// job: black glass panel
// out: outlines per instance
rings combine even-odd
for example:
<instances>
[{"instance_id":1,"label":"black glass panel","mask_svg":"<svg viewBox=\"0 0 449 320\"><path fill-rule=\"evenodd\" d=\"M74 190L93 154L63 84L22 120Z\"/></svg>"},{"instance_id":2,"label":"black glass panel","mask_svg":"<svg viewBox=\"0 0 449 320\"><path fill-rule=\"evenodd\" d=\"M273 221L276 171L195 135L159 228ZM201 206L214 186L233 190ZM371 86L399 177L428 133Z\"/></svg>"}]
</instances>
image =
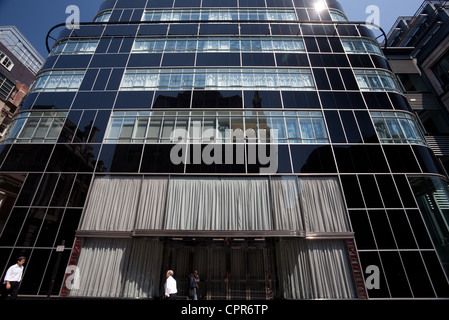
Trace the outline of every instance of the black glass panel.
<instances>
[{"instance_id":1,"label":"black glass panel","mask_svg":"<svg viewBox=\"0 0 449 320\"><path fill-rule=\"evenodd\" d=\"M40 295L47 295L50 289L50 285L54 271L56 275L54 283L53 284L53 288L51 294L54 295L59 295L59 292L66 275L66 270L67 264L71 254L71 250L65 250L61 253L56 253L55 250L51 252L50 259L48 263L48 267L43 277L39 292ZM59 262L59 266L57 261L60 256ZM55 270L56 265L59 267Z\"/></svg>"},{"instance_id":2,"label":"black glass panel","mask_svg":"<svg viewBox=\"0 0 449 320\"><path fill-rule=\"evenodd\" d=\"M352 55L348 55L348 57L352 67L355 68L372 68L374 67L369 55L357 54L350 54Z\"/></svg>"},{"instance_id":3,"label":"black glass panel","mask_svg":"<svg viewBox=\"0 0 449 320\"><path fill-rule=\"evenodd\" d=\"M406 212L408 220L410 224L417 242L420 249L433 249L433 245L423 219L419 210L407 210Z\"/></svg>"},{"instance_id":4,"label":"black glass panel","mask_svg":"<svg viewBox=\"0 0 449 320\"><path fill-rule=\"evenodd\" d=\"M319 52L319 49L317 44L316 39L315 37L304 37L305 46L306 46L308 52Z\"/></svg>"},{"instance_id":5,"label":"black glass panel","mask_svg":"<svg viewBox=\"0 0 449 320\"><path fill-rule=\"evenodd\" d=\"M192 108L243 108L242 95L242 91L194 91L193 94Z\"/></svg>"},{"instance_id":6,"label":"black glass panel","mask_svg":"<svg viewBox=\"0 0 449 320\"><path fill-rule=\"evenodd\" d=\"M421 167L422 172L427 173L434 173L438 174L445 175L444 171L436 158L430 149L426 147L422 146L412 146L413 149L416 157Z\"/></svg>"},{"instance_id":7,"label":"black glass panel","mask_svg":"<svg viewBox=\"0 0 449 320\"><path fill-rule=\"evenodd\" d=\"M421 172L418 164L415 158L410 146L402 146L396 145L392 146L384 145L383 148L388 161L392 172L398 173L401 172L416 173Z\"/></svg>"},{"instance_id":8,"label":"black glass panel","mask_svg":"<svg viewBox=\"0 0 449 320\"><path fill-rule=\"evenodd\" d=\"M29 174L28 174L24 185L22 189L15 205L18 206L26 206L30 205L34 196L36 190L40 182L42 175L43 174L31 173Z\"/></svg>"},{"instance_id":9,"label":"black glass panel","mask_svg":"<svg viewBox=\"0 0 449 320\"><path fill-rule=\"evenodd\" d=\"M163 57L162 64L162 66L194 66L195 60L195 54L193 53L165 53Z\"/></svg>"},{"instance_id":10,"label":"black glass panel","mask_svg":"<svg viewBox=\"0 0 449 320\"><path fill-rule=\"evenodd\" d=\"M24 222L22 229L15 245L18 246L22 246L27 247L34 246L36 240L46 212L47 208L31 208Z\"/></svg>"},{"instance_id":11,"label":"black glass panel","mask_svg":"<svg viewBox=\"0 0 449 320\"><path fill-rule=\"evenodd\" d=\"M388 286L387 286L383 269L379 256L379 252L359 252L359 257L362 269L365 271L368 266L374 266L378 267L380 279L379 280L379 288L367 289L368 295L371 298L389 298L390 296L388 290ZM364 273L365 277L365 280L368 280L368 277L374 273Z\"/></svg>"},{"instance_id":12,"label":"black glass panel","mask_svg":"<svg viewBox=\"0 0 449 320\"><path fill-rule=\"evenodd\" d=\"M197 35L198 33L198 24L171 24L169 30L169 35Z\"/></svg>"},{"instance_id":13,"label":"black glass panel","mask_svg":"<svg viewBox=\"0 0 449 320\"><path fill-rule=\"evenodd\" d=\"M330 45L327 38L325 37L318 37L316 38L318 46L320 50L320 52L332 52Z\"/></svg>"},{"instance_id":14,"label":"black glass panel","mask_svg":"<svg viewBox=\"0 0 449 320\"><path fill-rule=\"evenodd\" d=\"M118 93L117 99L115 103L114 109L129 109L140 108L142 109L151 108L154 92L152 91L122 91Z\"/></svg>"},{"instance_id":15,"label":"black glass panel","mask_svg":"<svg viewBox=\"0 0 449 320\"><path fill-rule=\"evenodd\" d=\"M79 92L76 97L74 102L71 109L112 109L113 104L117 93L115 92Z\"/></svg>"},{"instance_id":16,"label":"black glass panel","mask_svg":"<svg viewBox=\"0 0 449 320\"><path fill-rule=\"evenodd\" d=\"M271 53L242 53L242 65L245 66L275 66L274 55Z\"/></svg>"},{"instance_id":17,"label":"black glass panel","mask_svg":"<svg viewBox=\"0 0 449 320\"><path fill-rule=\"evenodd\" d=\"M325 69L322 69L314 68L313 71L317 87L318 90L329 90L331 89L328 77L327 76Z\"/></svg>"},{"instance_id":18,"label":"black glass panel","mask_svg":"<svg viewBox=\"0 0 449 320\"><path fill-rule=\"evenodd\" d=\"M407 98L402 95L397 93L389 92L388 94L390 98L394 109L402 110L407 111L412 111L412 109L409 104L407 100Z\"/></svg>"},{"instance_id":19,"label":"black glass panel","mask_svg":"<svg viewBox=\"0 0 449 320\"><path fill-rule=\"evenodd\" d=\"M366 205L369 208L382 208L383 206L379 191L377 186L376 181L372 175L361 175L358 177Z\"/></svg>"},{"instance_id":20,"label":"black glass panel","mask_svg":"<svg viewBox=\"0 0 449 320\"><path fill-rule=\"evenodd\" d=\"M435 297L435 295L422 259L420 253L416 251L404 251L400 253L409 281L411 287L415 298L430 298Z\"/></svg>"},{"instance_id":21,"label":"black glass panel","mask_svg":"<svg viewBox=\"0 0 449 320\"><path fill-rule=\"evenodd\" d=\"M415 200L414 196L410 188L408 181L406 177L402 175L394 175L394 179L398 190L402 201L405 208L414 208L417 206Z\"/></svg>"},{"instance_id":22,"label":"black glass panel","mask_svg":"<svg viewBox=\"0 0 449 320\"><path fill-rule=\"evenodd\" d=\"M338 111L326 111L324 112L331 140L334 143L345 143L346 141L345 135L344 132L339 115Z\"/></svg>"},{"instance_id":23,"label":"black glass panel","mask_svg":"<svg viewBox=\"0 0 449 320\"><path fill-rule=\"evenodd\" d=\"M55 92L51 93L47 92L40 93L33 106L32 109L69 109L72 103L76 93L70 92Z\"/></svg>"},{"instance_id":24,"label":"black glass panel","mask_svg":"<svg viewBox=\"0 0 449 320\"><path fill-rule=\"evenodd\" d=\"M83 54L81 55L61 55L52 69L56 69L61 68L61 69L70 68L84 69L88 66L91 59L91 55Z\"/></svg>"},{"instance_id":25,"label":"black glass panel","mask_svg":"<svg viewBox=\"0 0 449 320\"><path fill-rule=\"evenodd\" d=\"M116 145L112 144L104 144L101 151L98 161L103 163L101 166L97 167L97 171L106 172L138 172L142 153L143 145L127 144L120 144Z\"/></svg>"},{"instance_id":26,"label":"black glass panel","mask_svg":"<svg viewBox=\"0 0 449 320\"><path fill-rule=\"evenodd\" d=\"M346 69L340 68L342 69L339 69L343 79L344 85L345 83L346 90L358 90L359 88L353 72L351 69Z\"/></svg>"},{"instance_id":27,"label":"black glass panel","mask_svg":"<svg viewBox=\"0 0 449 320\"><path fill-rule=\"evenodd\" d=\"M293 5L292 1L290 0L270 0L272 1L267 1L267 7L292 7Z\"/></svg>"},{"instance_id":28,"label":"black glass panel","mask_svg":"<svg viewBox=\"0 0 449 320\"><path fill-rule=\"evenodd\" d=\"M391 68L388 63L386 59L385 58L378 55L374 55L374 54L370 56L372 60L373 61L376 68L381 68L389 70L391 70Z\"/></svg>"},{"instance_id":29,"label":"black glass panel","mask_svg":"<svg viewBox=\"0 0 449 320\"><path fill-rule=\"evenodd\" d=\"M125 69L113 69L107 84L106 90L118 90L123 76L124 70Z\"/></svg>"},{"instance_id":30,"label":"black glass panel","mask_svg":"<svg viewBox=\"0 0 449 320\"><path fill-rule=\"evenodd\" d=\"M387 93L379 92L364 92L363 95L365 99L367 105L369 109L392 109L391 103L388 97Z\"/></svg>"},{"instance_id":31,"label":"black glass panel","mask_svg":"<svg viewBox=\"0 0 449 320\"><path fill-rule=\"evenodd\" d=\"M364 208L365 206L362 195L357 177L353 175L342 175L340 176L344 194L348 208Z\"/></svg>"},{"instance_id":32,"label":"black glass panel","mask_svg":"<svg viewBox=\"0 0 449 320\"><path fill-rule=\"evenodd\" d=\"M140 172L163 172L167 173L174 172L180 173L184 172L184 165L182 162L178 164L174 164L171 160L170 154L172 149L175 145L165 144L153 145L149 144L144 146L144 148L141 167Z\"/></svg>"},{"instance_id":33,"label":"black glass panel","mask_svg":"<svg viewBox=\"0 0 449 320\"><path fill-rule=\"evenodd\" d=\"M92 177L92 175L90 174L77 174L75 181L76 188L73 188L67 204L68 207L83 207L87 194Z\"/></svg>"},{"instance_id":34,"label":"black glass panel","mask_svg":"<svg viewBox=\"0 0 449 320\"><path fill-rule=\"evenodd\" d=\"M97 115L92 127L89 138L88 138L87 142L92 143L99 143L103 141L103 139L109 119L110 114L111 112L107 110L98 110Z\"/></svg>"},{"instance_id":35,"label":"black glass panel","mask_svg":"<svg viewBox=\"0 0 449 320\"><path fill-rule=\"evenodd\" d=\"M73 184L75 180L75 174L61 174L60 176L52 197L51 201L49 205L52 206L64 207L66 204L68 200Z\"/></svg>"},{"instance_id":36,"label":"black glass panel","mask_svg":"<svg viewBox=\"0 0 449 320\"><path fill-rule=\"evenodd\" d=\"M20 111L25 111L31 109L33 104L39 94L40 93L30 93L25 99L20 109Z\"/></svg>"},{"instance_id":37,"label":"black glass panel","mask_svg":"<svg viewBox=\"0 0 449 320\"><path fill-rule=\"evenodd\" d=\"M3 231L0 237L0 246L10 246L14 245L18 236L22 226L26 218L28 212L28 208L15 208L11 213Z\"/></svg>"},{"instance_id":38,"label":"black glass panel","mask_svg":"<svg viewBox=\"0 0 449 320\"><path fill-rule=\"evenodd\" d=\"M210 7L237 7L237 0L203 0L202 2L202 6L203 8Z\"/></svg>"},{"instance_id":39,"label":"black glass panel","mask_svg":"<svg viewBox=\"0 0 449 320\"><path fill-rule=\"evenodd\" d=\"M145 6L146 1L144 0L119 0L116 5L115 8L144 8ZM160 0L156 1L154 0L150 0L151 3L163 3L167 2L169 3L174 1L172 0Z\"/></svg>"},{"instance_id":40,"label":"black glass panel","mask_svg":"<svg viewBox=\"0 0 449 320\"><path fill-rule=\"evenodd\" d=\"M284 108L319 108L321 107L317 92L310 92L304 91L306 92L296 91L282 91L282 96L283 100Z\"/></svg>"},{"instance_id":41,"label":"black glass panel","mask_svg":"<svg viewBox=\"0 0 449 320\"><path fill-rule=\"evenodd\" d=\"M330 146L326 146L298 145L290 145L294 172L297 173L331 173L336 172L336 168L335 163Z\"/></svg>"},{"instance_id":42,"label":"black glass panel","mask_svg":"<svg viewBox=\"0 0 449 320\"><path fill-rule=\"evenodd\" d=\"M332 90L345 90L345 88L339 72L337 69L327 69L326 71L332 87Z\"/></svg>"},{"instance_id":43,"label":"black glass panel","mask_svg":"<svg viewBox=\"0 0 449 320\"><path fill-rule=\"evenodd\" d=\"M267 24L241 24L240 29L240 33L243 35L269 35L270 33L269 25Z\"/></svg>"},{"instance_id":44,"label":"black glass panel","mask_svg":"<svg viewBox=\"0 0 449 320\"><path fill-rule=\"evenodd\" d=\"M377 135L373 125L372 122L371 118L368 112L362 111L355 111L354 113L357 120L358 126L362 135L363 139L365 143L377 143L378 141Z\"/></svg>"},{"instance_id":45,"label":"black glass panel","mask_svg":"<svg viewBox=\"0 0 449 320\"><path fill-rule=\"evenodd\" d=\"M100 69L94 84L93 90L104 90L109 79L112 69Z\"/></svg>"},{"instance_id":46,"label":"black glass panel","mask_svg":"<svg viewBox=\"0 0 449 320\"><path fill-rule=\"evenodd\" d=\"M140 27L138 33L139 36L148 35L166 35L167 33L168 25L156 24L158 25L140 25Z\"/></svg>"},{"instance_id":47,"label":"black glass panel","mask_svg":"<svg viewBox=\"0 0 449 320\"><path fill-rule=\"evenodd\" d=\"M123 39L123 37L117 37L112 39L107 51L107 53L118 53L122 43Z\"/></svg>"},{"instance_id":48,"label":"black glass panel","mask_svg":"<svg viewBox=\"0 0 449 320\"><path fill-rule=\"evenodd\" d=\"M394 240L388 219L384 210L368 210L370 220L375 237L376 242L379 249L396 249L395 241Z\"/></svg>"},{"instance_id":49,"label":"black glass panel","mask_svg":"<svg viewBox=\"0 0 449 320\"><path fill-rule=\"evenodd\" d=\"M26 271L24 275L23 279L20 285L20 294L29 295L34 295L38 294L38 290L41 284L42 279L44 274L47 267L48 260L51 254L51 250L45 249L34 249L31 254L26 256L27 258L25 266Z\"/></svg>"},{"instance_id":50,"label":"black glass panel","mask_svg":"<svg viewBox=\"0 0 449 320\"><path fill-rule=\"evenodd\" d=\"M198 53L196 63L197 66L240 66L240 54L236 53Z\"/></svg>"},{"instance_id":51,"label":"black glass panel","mask_svg":"<svg viewBox=\"0 0 449 320\"><path fill-rule=\"evenodd\" d=\"M322 101L323 108L336 108L345 109L343 108L352 109L365 109L365 104L362 97L360 93L356 92L320 92L321 101Z\"/></svg>"},{"instance_id":52,"label":"black glass panel","mask_svg":"<svg viewBox=\"0 0 449 320\"><path fill-rule=\"evenodd\" d=\"M199 8L201 5L201 0L175 0L174 7L190 7Z\"/></svg>"},{"instance_id":53,"label":"black glass panel","mask_svg":"<svg viewBox=\"0 0 449 320\"><path fill-rule=\"evenodd\" d=\"M44 174L41 181L40 185L37 191L32 204L34 206L47 206L49 203L59 178L59 174Z\"/></svg>"},{"instance_id":54,"label":"black glass panel","mask_svg":"<svg viewBox=\"0 0 449 320\"><path fill-rule=\"evenodd\" d=\"M277 65L280 66L297 66L295 67L304 66L309 66L309 63L306 54L294 53L276 53L276 57Z\"/></svg>"},{"instance_id":55,"label":"black glass panel","mask_svg":"<svg viewBox=\"0 0 449 320\"><path fill-rule=\"evenodd\" d=\"M291 173L292 171L291 165L290 156L288 145L263 145L262 148L260 144L258 145L246 145L247 155L247 173ZM266 172L262 171L266 169Z\"/></svg>"},{"instance_id":56,"label":"black glass panel","mask_svg":"<svg viewBox=\"0 0 449 320\"><path fill-rule=\"evenodd\" d=\"M188 173L245 173L245 145L241 144L238 145L234 144L216 144L202 145L196 144L198 145L188 145L186 171Z\"/></svg>"},{"instance_id":57,"label":"black glass panel","mask_svg":"<svg viewBox=\"0 0 449 320\"><path fill-rule=\"evenodd\" d=\"M156 91L153 106L153 108L190 108L191 93L190 91Z\"/></svg>"},{"instance_id":58,"label":"black glass panel","mask_svg":"<svg viewBox=\"0 0 449 320\"><path fill-rule=\"evenodd\" d=\"M265 1L263 0L239 0L239 6L243 8L250 7L265 7Z\"/></svg>"},{"instance_id":59,"label":"black glass panel","mask_svg":"<svg viewBox=\"0 0 449 320\"><path fill-rule=\"evenodd\" d=\"M200 24L200 35L215 34L238 35L239 31L238 24Z\"/></svg>"},{"instance_id":60,"label":"black glass panel","mask_svg":"<svg viewBox=\"0 0 449 320\"><path fill-rule=\"evenodd\" d=\"M138 54L131 54L128 64L128 67L158 67L160 66L161 58L162 54L156 53L140 53Z\"/></svg>"},{"instance_id":61,"label":"black glass panel","mask_svg":"<svg viewBox=\"0 0 449 320\"><path fill-rule=\"evenodd\" d=\"M381 192L383 201L384 201L385 207L390 208L401 208L402 206L399 196L394 183L393 178L389 175L377 175L376 178L379 188Z\"/></svg>"},{"instance_id":62,"label":"black glass panel","mask_svg":"<svg viewBox=\"0 0 449 320\"><path fill-rule=\"evenodd\" d=\"M449 287L448 282L441 267L440 261L434 251L422 251L421 254L423 258L425 265L427 269L433 285L438 297L442 298L445 297L445 298L449 297Z\"/></svg>"},{"instance_id":63,"label":"black glass panel","mask_svg":"<svg viewBox=\"0 0 449 320\"><path fill-rule=\"evenodd\" d=\"M280 108L282 107L280 95L280 91L244 91L244 108Z\"/></svg>"},{"instance_id":64,"label":"black glass panel","mask_svg":"<svg viewBox=\"0 0 449 320\"><path fill-rule=\"evenodd\" d=\"M346 173L371 173L376 172L381 173L385 173L389 171L381 149L377 146L351 146L335 145L334 150L340 171Z\"/></svg>"},{"instance_id":65,"label":"black glass panel","mask_svg":"<svg viewBox=\"0 0 449 320\"><path fill-rule=\"evenodd\" d=\"M352 111L340 111L340 115L346 135L347 141L349 143L361 143L362 141L357 124Z\"/></svg>"},{"instance_id":66,"label":"black glass panel","mask_svg":"<svg viewBox=\"0 0 449 320\"><path fill-rule=\"evenodd\" d=\"M129 55L127 54L95 54L91 61L90 66L91 67L125 67L127 63Z\"/></svg>"},{"instance_id":67,"label":"black glass panel","mask_svg":"<svg viewBox=\"0 0 449 320\"><path fill-rule=\"evenodd\" d=\"M75 234L76 228L73 227L78 225L81 217L82 209L66 209L64 215L57 237L55 242L57 245L62 243L62 241L65 241L65 245L68 247L72 246L75 238Z\"/></svg>"},{"instance_id":68,"label":"black glass panel","mask_svg":"<svg viewBox=\"0 0 449 320\"><path fill-rule=\"evenodd\" d=\"M366 211L362 210L350 210L349 212L351 223L355 236L358 250L369 249L376 249L376 247L373 235L368 217Z\"/></svg>"},{"instance_id":69,"label":"black glass panel","mask_svg":"<svg viewBox=\"0 0 449 320\"><path fill-rule=\"evenodd\" d=\"M4 162L2 167L2 171L42 171L44 170L54 145L39 145L41 144L25 145L17 144L12 146L9 152L7 157Z\"/></svg>"},{"instance_id":70,"label":"black glass panel","mask_svg":"<svg viewBox=\"0 0 449 320\"><path fill-rule=\"evenodd\" d=\"M345 52L341 42L339 38L333 37L329 37L328 40L331 46L333 52L337 53L340 52L342 53Z\"/></svg>"},{"instance_id":71,"label":"black glass panel","mask_svg":"<svg viewBox=\"0 0 449 320\"><path fill-rule=\"evenodd\" d=\"M399 249L416 249L417 247L413 234L406 215L404 210L388 210L387 213L389 222L390 222L397 245Z\"/></svg>"},{"instance_id":72,"label":"black glass panel","mask_svg":"<svg viewBox=\"0 0 449 320\"><path fill-rule=\"evenodd\" d=\"M82 114L82 111L71 111L68 115L59 138L57 142L71 142L74 136L79 122Z\"/></svg>"},{"instance_id":73,"label":"black glass panel","mask_svg":"<svg viewBox=\"0 0 449 320\"><path fill-rule=\"evenodd\" d=\"M300 33L299 25L297 24L271 24L271 31L272 35L299 35Z\"/></svg>"},{"instance_id":74,"label":"black glass panel","mask_svg":"<svg viewBox=\"0 0 449 320\"><path fill-rule=\"evenodd\" d=\"M92 172L94 169L100 145L82 144L57 144L49 163L47 170L51 172L65 171L66 172Z\"/></svg>"}]
</instances>

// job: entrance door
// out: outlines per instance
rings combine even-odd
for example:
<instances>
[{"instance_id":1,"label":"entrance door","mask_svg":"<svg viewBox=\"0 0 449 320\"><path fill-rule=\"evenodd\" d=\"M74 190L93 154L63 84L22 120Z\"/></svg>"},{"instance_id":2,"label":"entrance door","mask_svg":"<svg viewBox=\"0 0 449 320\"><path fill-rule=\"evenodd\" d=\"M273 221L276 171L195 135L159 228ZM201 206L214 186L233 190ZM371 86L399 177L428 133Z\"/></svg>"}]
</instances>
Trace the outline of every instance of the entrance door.
<instances>
[{"instance_id":1,"label":"entrance door","mask_svg":"<svg viewBox=\"0 0 449 320\"><path fill-rule=\"evenodd\" d=\"M230 239L216 240L211 239L198 241L167 241L167 249L163 264L165 268L174 270L178 286L178 295L187 297L188 287L188 276L194 269L198 270L200 278L200 299L215 300L246 299L269 299L273 297L273 291L272 252L271 246L265 241L252 241L245 239L234 240Z\"/></svg>"}]
</instances>

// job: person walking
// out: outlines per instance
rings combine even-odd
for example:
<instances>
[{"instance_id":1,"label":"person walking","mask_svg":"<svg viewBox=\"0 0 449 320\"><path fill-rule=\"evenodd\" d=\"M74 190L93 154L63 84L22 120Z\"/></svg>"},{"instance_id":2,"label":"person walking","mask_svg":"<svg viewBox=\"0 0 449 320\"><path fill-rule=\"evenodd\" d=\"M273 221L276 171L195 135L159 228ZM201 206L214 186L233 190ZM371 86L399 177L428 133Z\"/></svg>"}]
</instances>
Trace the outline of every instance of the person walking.
<instances>
[{"instance_id":1,"label":"person walking","mask_svg":"<svg viewBox=\"0 0 449 320\"><path fill-rule=\"evenodd\" d=\"M13 265L8 269L6 274L4 278L4 286L2 292L2 300L5 300L9 294L11 300L16 300L18 293L19 286L22 279L23 271L23 266L25 262L26 258L22 256L17 259L17 263Z\"/></svg>"},{"instance_id":2,"label":"person walking","mask_svg":"<svg viewBox=\"0 0 449 320\"><path fill-rule=\"evenodd\" d=\"M166 281L164 287L165 293L165 299L169 300L173 300L176 298L177 292L177 288L176 281L173 277L174 273L173 270L168 270L166 274Z\"/></svg>"},{"instance_id":3,"label":"person walking","mask_svg":"<svg viewBox=\"0 0 449 320\"><path fill-rule=\"evenodd\" d=\"M189 275L189 298L192 300L198 300L199 288L199 284L200 280L199 277L197 269L196 271L195 269L193 273Z\"/></svg>"}]
</instances>

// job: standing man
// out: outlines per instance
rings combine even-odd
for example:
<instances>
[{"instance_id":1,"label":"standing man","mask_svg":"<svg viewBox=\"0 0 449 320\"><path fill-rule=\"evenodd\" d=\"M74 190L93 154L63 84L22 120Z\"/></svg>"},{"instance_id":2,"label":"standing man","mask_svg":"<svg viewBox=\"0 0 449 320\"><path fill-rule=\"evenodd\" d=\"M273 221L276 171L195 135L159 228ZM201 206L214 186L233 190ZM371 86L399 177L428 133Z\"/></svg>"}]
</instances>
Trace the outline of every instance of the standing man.
<instances>
[{"instance_id":1,"label":"standing man","mask_svg":"<svg viewBox=\"0 0 449 320\"><path fill-rule=\"evenodd\" d=\"M198 273L197 269L196 271L195 269L193 273L189 275L189 298L192 300L198 300L199 281L200 281Z\"/></svg>"},{"instance_id":2,"label":"standing man","mask_svg":"<svg viewBox=\"0 0 449 320\"><path fill-rule=\"evenodd\" d=\"M4 278L4 285L2 292L2 300L5 300L9 294L11 296L11 300L16 300L18 292L20 281L22 280L23 268L26 258L22 256L17 259L17 263L9 268Z\"/></svg>"},{"instance_id":3,"label":"standing man","mask_svg":"<svg viewBox=\"0 0 449 320\"><path fill-rule=\"evenodd\" d=\"M177 290L176 281L173 277L174 272L172 270L168 270L166 274L166 281L164 286L165 292L165 298L168 300L174 300L177 294Z\"/></svg>"}]
</instances>

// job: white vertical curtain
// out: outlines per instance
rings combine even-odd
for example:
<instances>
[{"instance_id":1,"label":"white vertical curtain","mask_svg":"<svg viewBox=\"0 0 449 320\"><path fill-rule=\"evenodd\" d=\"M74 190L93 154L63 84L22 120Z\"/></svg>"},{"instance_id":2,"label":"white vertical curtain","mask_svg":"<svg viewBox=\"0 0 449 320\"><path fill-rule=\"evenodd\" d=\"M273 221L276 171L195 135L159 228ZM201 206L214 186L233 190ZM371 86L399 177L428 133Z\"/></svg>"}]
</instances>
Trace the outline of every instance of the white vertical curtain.
<instances>
[{"instance_id":1,"label":"white vertical curtain","mask_svg":"<svg viewBox=\"0 0 449 320\"><path fill-rule=\"evenodd\" d=\"M123 296L126 298L151 298L159 295L159 291L161 274L161 269L163 253L163 243L157 240L149 239L134 239L126 274Z\"/></svg>"},{"instance_id":2,"label":"white vertical curtain","mask_svg":"<svg viewBox=\"0 0 449 320\"><path fill-rule=\"evenodd\" d=\"M121 293L122 283L128 259L128 249L131 239L102 239L104 238L92 239L88 238L84 240L82 250L81 250L77 266L79 271L79 288L73 288L70 293L71 296L114 297L120 297Z\"/></svg>"},{"instance_id":3,"label":"white vertical curtain","mask_svg":"<svg viewBox=\"0 0 449 320\"><path fill-rule=\"evenodd\" d=\"M163 249L163 243L157 240L135 239L86 238L84 241L77 266L79 271L79 288L72 288L70 296L97 297L151 298L158 295Z\"/></svg>"},{"instance_id":4,"label":"white vertical curtain","mask_svg":"<svg viewBox=\"0 0 449 320\"><path fill-rule=\"evenodd\" d=\"M274 224L277 230L304 230L300 207L299 195L296 177L273 177L270 182L271 196L272 203Z\"/></svg>"},{"instance_id":5,"label":"white vertical curtain","mask_svg":"<svg viewBox=\"0 0 449 320\"><path fill-rule=\"evenodd\" d=\"M268 180L261 178L223 178L219 179L213 178L171 178L169 186L166 213L164 228L176 230L273 230L269 198Z\"/></svg>"},{"instance_id":6,"label":"white vertical curtain","mask_svg":"<svg viewBox=\"0 0 449 320\"><path fill-rule=\"evenodd\" d=\"M148 177L143 179L136 220L135 229L163 229L163 221L165 209L166 198L168 182L167 178Z\"/></svg>"},{"instance_id":7,"label":"white vertical curtain","mask_svg":"<svg viewBox=\"0 0 449 320\"><path fill-rule=\"evenodd\" d=\"M134 224L138 202L141 180L140 178L124 177L101 177L94 180L90 193L89 200L85 209L83 221L80 227L81 230L88 230L127 231L134 229Z\"/></svg>"},{"instance_id":8,"label":"white vertical curtain","mask_svg":"<svg viewBox=\"0 0 449 320\"><path fill-rule=\"evenodd\" d=\"M351 231L340 187L337 179L331 178L303 178L299 179L299 185L300 199L305 221L306 229L307 232L347 232Z\"/></svg>"},{"instance_id":9,"label":"white vertical curtain","mask_svg":"<svg viewBox=\"0 0 449 320\"><path fill-rule=\"evenodd\" d=\"M349 260L347 247L344 240L286 240L278 242L276 248L278 267L278 274L280 281L281 291L286 299L349 299L357 297L355 285L353 280L352 267Z\"/></svg>"}]
</instances>

